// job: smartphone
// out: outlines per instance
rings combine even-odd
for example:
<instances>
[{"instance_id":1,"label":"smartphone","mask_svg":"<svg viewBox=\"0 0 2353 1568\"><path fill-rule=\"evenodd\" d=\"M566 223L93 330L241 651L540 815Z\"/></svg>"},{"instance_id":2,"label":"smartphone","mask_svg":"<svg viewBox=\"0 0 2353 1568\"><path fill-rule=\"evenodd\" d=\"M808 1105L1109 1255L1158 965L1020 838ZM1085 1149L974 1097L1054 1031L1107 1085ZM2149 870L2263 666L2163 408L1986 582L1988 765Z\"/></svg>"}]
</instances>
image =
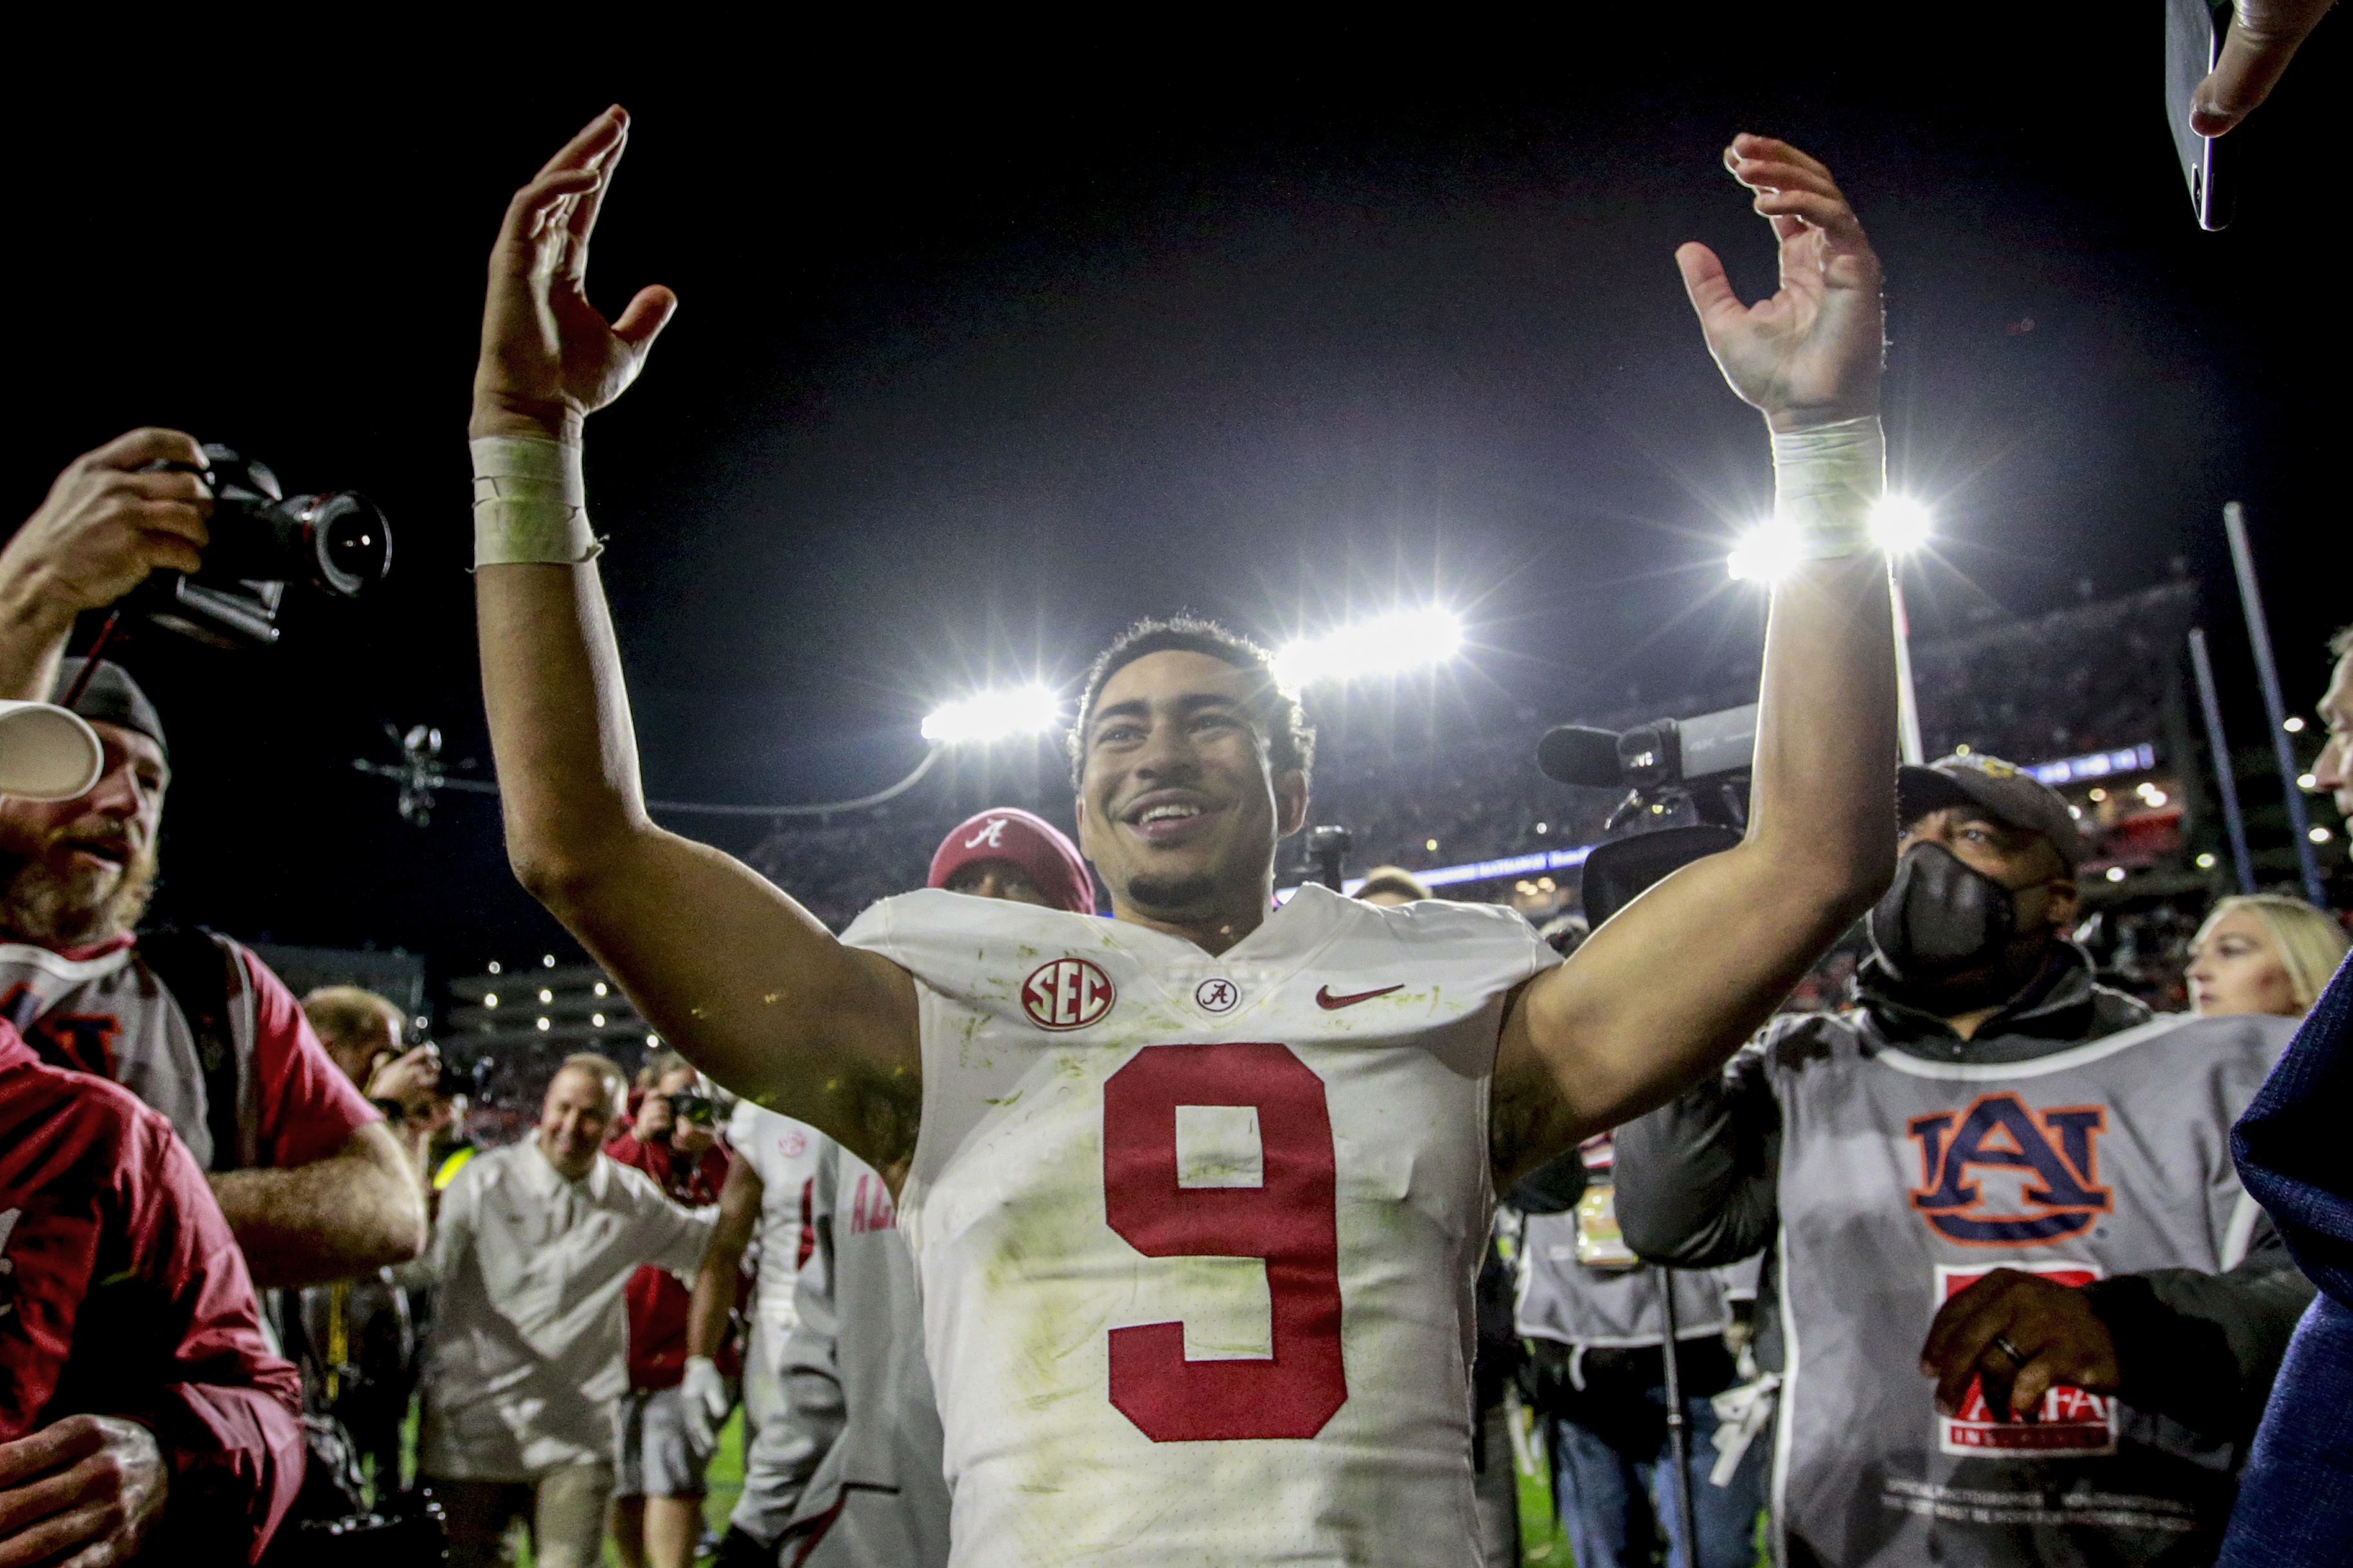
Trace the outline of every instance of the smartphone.
<instances>
[{"instance_id":1,"label":"smartphone","mask_svg":"<svg viewBox=\"0 0 2353 1568\"><path fill-rule=\"evenodd\" d=\"M2235 8L2230 0L2167 0L2167 113L2198 223L2207 232L2223 229L2234 215L2233 158L2213 140L2198 135L2189 124L2193 93L2216 63Z\"/></svg>"}]
</instances>

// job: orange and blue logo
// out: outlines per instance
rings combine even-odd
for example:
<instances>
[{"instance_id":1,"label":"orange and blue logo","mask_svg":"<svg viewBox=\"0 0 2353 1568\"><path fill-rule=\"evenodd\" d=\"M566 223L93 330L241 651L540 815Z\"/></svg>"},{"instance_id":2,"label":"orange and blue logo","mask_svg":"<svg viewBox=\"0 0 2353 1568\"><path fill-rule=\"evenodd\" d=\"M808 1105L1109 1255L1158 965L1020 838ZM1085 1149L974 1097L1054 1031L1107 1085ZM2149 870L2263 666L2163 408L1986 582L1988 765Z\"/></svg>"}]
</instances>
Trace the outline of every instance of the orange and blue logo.
<instances>
[{"instance_id":1,"label":"orange and blue logo","mask_svg":"<svg viewBox=\"0 0 2353 1568\"><path fill-rule=\"evenodd\" d=\"M1975 1246L2025 1247L2082 1235L2112 1208L2112 1192L2096 1182L2096 1142L2105 1130L2105 1107L2074 1106L2031 1110L2014 1091L1983 1095L1964 1112L1947 1111L1911 1119L1907 1131L1919 1145L1923 1181L1910 1196L1928 1226L1951 1241ZM2000 1196L1989 1196L1988 1187L1999 1184Z\"/></svg>"}]
</instances>

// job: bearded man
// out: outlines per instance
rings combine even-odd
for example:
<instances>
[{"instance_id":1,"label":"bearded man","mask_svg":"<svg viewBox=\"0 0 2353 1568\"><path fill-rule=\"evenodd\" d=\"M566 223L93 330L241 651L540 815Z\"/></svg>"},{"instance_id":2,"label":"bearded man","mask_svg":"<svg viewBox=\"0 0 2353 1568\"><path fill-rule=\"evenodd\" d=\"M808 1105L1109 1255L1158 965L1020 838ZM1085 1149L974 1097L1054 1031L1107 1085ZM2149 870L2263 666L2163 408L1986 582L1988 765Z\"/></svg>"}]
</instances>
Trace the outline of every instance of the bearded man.
<instances>
[{"instance_id":1,"label":"bearded man","mask_svg":"<svg viewBox=\"0 0 2353 1568\"><path fill-rule=\"evenodd\" d=\"M204 1170L258 1285L300 1285L355 1277L415 1257L426 1237L419 1184L380 1116L327 1055L287 986L245 947L199 931L133 932L153 889L164 807L171 773L164 727L155 707L124 669L101 660L72 705L100 736L105 757L97 784L69 801L0 798L0 1013L44 1061L118 1082L166 1118ZM29 699L72 691L85 661L59 659L77 612L111 605L157 566L195 571L211 500L198 473L150 471L158 460L202 468L202 450L184 433L142 429L76 459L0 556L0 698Z\"/></svg>"}]
</instances>

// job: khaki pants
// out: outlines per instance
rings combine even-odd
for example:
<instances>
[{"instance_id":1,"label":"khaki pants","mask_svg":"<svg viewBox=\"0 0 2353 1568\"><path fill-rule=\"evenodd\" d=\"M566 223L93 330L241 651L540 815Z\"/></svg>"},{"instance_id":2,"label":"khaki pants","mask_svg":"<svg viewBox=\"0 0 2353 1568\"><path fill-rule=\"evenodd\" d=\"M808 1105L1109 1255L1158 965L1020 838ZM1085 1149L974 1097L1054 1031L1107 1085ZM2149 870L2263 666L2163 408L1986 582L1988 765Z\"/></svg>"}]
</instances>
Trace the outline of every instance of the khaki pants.
<instances>
[{"instance_id":1,"label":"khaki pants","mask_svg":"<svg viewBox=\"0 0 2353 1568\"><path fill-rule=\"evenodd\" d=\"M446 1509L449 1543L448 1568L506 1568L512 1561L504 1545L511 1523L518 1515L529 1519L538 1568L599 1568L613 1477L609 1464L596 1462L561 1468L529 1482L504 1482L424 1479Z\"/></svg>"}]
</instances>

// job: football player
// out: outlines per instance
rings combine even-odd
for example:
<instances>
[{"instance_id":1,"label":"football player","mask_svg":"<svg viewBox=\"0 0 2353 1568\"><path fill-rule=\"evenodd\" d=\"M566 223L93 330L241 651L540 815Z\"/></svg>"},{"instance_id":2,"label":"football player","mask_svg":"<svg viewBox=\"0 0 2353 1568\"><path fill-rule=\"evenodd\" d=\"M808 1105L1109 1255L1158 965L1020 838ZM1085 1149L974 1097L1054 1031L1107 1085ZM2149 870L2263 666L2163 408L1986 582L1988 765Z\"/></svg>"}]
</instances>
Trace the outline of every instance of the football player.
<instances>
[{"instance_id":1,"label":"football player","mask_svg":"<svg viewBox=\"0 0 2353 1568\"><path fill-rule=\"evenodd\" d=\"M914 1260L945 1437L957 1568L1022 1563L1475 1563L1470 1457L1472 1289L1495 1185L1657 1104L1725 1059L1888 881L1894 858L1894 689L1886 571L1866 531L1882 476L1880 269L1853 214L1822 164L1778 141L1742 135L1725 155L1779 244L1779 290L1744 307L1709 249L1687 244L1676 258L1711 351L1735 391L1767 416L1792 567L1772 592L1750 827L1742 844L1667 878L1563 963L1508 910L1434 902L1383 910L1310 887L1273 908L1274 847L1306 819L1313 733L1255 646L1204 622L1152 622L1120 640L1089 673L1072 739L1080 842L1109 893L1113 919L925 889L877 904L839 938L746 867L650 823L579 473L585 420L630 384L677 300L648 287L609 323L586 298L586 247L629 129L618 107L595 119L512 198L492 253L472 420L478 607L486 691L516 873L622 983L652 1026L724 1085L828 1133L888 1179Z\"/></svg>"}]
</instances>

